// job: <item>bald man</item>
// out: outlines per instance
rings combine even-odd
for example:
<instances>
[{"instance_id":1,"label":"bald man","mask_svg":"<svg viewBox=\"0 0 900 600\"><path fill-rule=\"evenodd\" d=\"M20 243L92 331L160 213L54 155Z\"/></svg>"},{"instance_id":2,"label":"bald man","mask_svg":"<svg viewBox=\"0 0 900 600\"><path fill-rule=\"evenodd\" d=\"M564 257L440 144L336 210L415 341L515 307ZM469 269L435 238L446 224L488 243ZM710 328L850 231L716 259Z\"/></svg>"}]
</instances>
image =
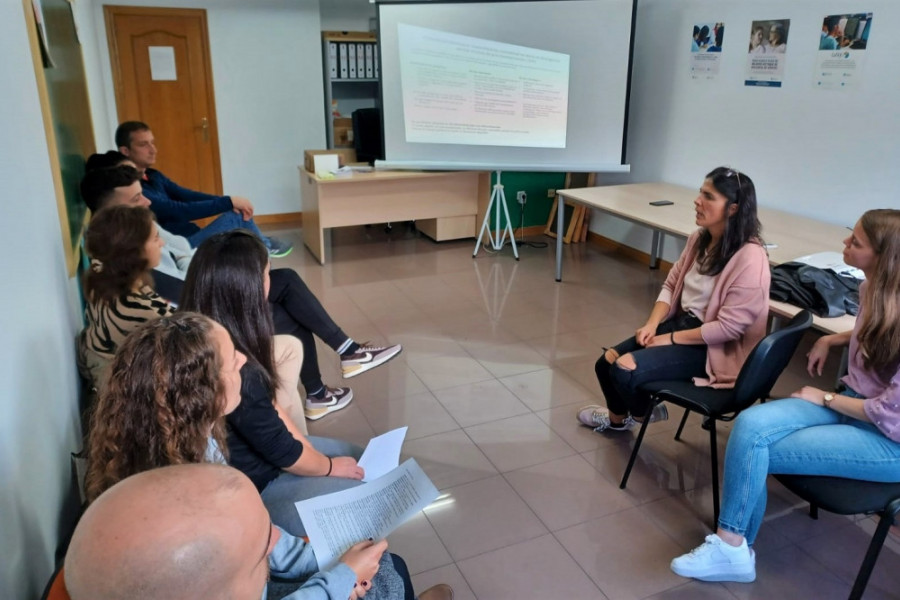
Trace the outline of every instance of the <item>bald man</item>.
<instances>
[{"instance_id":1,"label":"bald man","mask_svg":"<svg viewBox=\"0 0 900 600\"><path fill-rule=\"evenodd\" d=\"M72 600L203 600L207 599L252 600L264 599L269 573L294 580L317 571L313 550L300 539L288 535L279 543L282 531L274 527L253 483L233 467L211 464L193 464L166 467L149 471L125 479L101 495L87 510L75 530L65 561L65 583ZM329 571L316 573L288 598L292 600L353 600L364 597L388 544L384 541L359 543L341 557L341 562Z\"/></svg>"}]
</instances>

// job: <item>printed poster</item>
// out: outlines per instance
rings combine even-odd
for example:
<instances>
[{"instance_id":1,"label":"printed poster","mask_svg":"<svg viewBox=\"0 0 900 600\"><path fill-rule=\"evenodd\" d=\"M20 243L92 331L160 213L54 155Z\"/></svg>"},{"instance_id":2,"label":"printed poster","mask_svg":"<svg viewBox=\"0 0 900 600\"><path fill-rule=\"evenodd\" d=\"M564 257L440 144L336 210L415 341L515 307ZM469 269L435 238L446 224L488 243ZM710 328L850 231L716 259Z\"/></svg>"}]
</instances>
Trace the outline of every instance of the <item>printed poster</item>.
<instances>
[{"instance_id":1,"label":"printed poster","mask_svg":"<svg viewBox=\"0 0 900 600\"><path fill-rule=\"evenodd\" d=\"M784 76L785 61L790 25L790 19L752 21L751 25L746 67L745 86L776 87L781 87Z\"/></svg>"},{"instance_id":2,"label":"printed poster","mask_svg":"<svg viewBox=\"0 0 900 600\"><path fill-rule=\"evenodd\" d=\"M859 85L872 22L872 13L855 13L825 16L821 30L814 82L815 86L822 89L851 89Z\"/></svg>"},{"instance_id":3,"label":"printed poster","mask_svg":"<svg viewBox=\"0 0 900 600\"><path fill-rule=\"evenodd\" d=\"M690 70L691 78L695 80L716 80L719 73L725 26L723 22L710 22L694 24L691 45L691 65Z\"/></svg>"}]
</instances>

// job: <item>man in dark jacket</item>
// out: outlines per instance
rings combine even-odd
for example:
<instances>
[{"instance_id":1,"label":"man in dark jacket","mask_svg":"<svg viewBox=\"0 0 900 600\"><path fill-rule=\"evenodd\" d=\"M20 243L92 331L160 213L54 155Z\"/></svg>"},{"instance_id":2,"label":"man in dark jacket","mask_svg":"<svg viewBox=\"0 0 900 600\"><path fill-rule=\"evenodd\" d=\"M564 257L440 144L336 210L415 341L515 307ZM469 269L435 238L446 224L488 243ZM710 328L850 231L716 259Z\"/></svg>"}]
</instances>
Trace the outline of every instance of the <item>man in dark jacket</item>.
<instances>
[{"instance_id":1,"label":"man in dark jacket","mask_svg":"<svg viewBox=\"0 0 900 600\"><path fill-rule=\"evenodd\" d=\"M209 237L220 232L238 228L247 229L257 235L266 245L272 257L286 256L293 248L290 244L263 235L252 218L254 210L252 203L246 198L238 196L217 196L188 189L180 186L152 167L155 163L157 153L154 136L148 125L138 121L128 121L119 125L114 138L119 151L133 161L142 176L143 195L151 201L151 209L157 217L157 222L169 232L186 237L194 248ZM219 215L213 222L202 229L191 221Z\"/></svg>"}]
</instances>

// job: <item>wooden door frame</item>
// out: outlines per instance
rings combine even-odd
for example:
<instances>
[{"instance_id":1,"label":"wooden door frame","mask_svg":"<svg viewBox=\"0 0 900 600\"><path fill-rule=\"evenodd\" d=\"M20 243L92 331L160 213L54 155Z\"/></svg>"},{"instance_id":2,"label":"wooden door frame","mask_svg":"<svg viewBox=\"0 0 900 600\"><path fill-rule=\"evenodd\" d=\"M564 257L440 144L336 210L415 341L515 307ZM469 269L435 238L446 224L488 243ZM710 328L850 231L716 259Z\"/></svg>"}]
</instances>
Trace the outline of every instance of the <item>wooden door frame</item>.
<instances>
[{"instance_id":1,"label":"wooden door frame","mask_svg":"<svg viewBox=\"0 0 900 600\"><path fill-rule=\"evenodd\" d=\"M215 194L222 195L223 193L216 107L206 9L147 7L112 5L104 5L104 16L116 104L117 123L121 123L124 118L120 112L123 105L123 84L117 65L119 65L119 55L113 23L113 19L116 15L158 17L199 17L203 39L203 59L206 83L210 99L210 140L214 171Z\"/></svg>"}]
</instances>

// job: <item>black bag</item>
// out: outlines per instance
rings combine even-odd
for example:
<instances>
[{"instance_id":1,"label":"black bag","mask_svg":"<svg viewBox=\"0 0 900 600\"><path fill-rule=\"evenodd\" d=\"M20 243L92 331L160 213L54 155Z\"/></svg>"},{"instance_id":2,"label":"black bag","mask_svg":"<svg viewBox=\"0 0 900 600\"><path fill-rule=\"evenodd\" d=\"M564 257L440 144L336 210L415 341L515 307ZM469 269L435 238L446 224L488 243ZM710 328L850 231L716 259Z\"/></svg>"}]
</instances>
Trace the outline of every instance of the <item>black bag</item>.
<instances>
[{"instance_id":1,"label":"black bag","mask_svg":"<svg viewBox=\"0 0 900 600\"><path fill-rule=\"evenodd\" d=\"M770 298L792 304L809 310L820 317L838 317L846 314L857 315L859 308L859 289L860 280L798 262L788 262L772 268Z\"/></svg>"}]
</instances>

